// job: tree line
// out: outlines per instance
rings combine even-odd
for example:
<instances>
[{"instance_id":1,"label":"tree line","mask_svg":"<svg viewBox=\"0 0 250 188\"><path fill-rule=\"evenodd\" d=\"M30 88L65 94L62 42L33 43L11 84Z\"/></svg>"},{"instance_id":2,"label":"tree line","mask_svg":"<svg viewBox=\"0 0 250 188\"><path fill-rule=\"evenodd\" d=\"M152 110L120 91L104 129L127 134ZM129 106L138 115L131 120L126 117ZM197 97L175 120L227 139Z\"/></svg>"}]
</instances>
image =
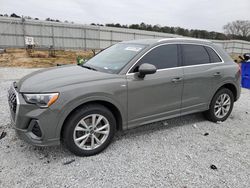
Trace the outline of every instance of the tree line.
<instances>
[{"instance_id":1,"label":"tree line","mask_svg":"<svg viewBox=\"0 0 250 188\"><path fill-rule=\"evenodd\" d=\"M118 23L114 24L113 23L109 24L107 24L104 26L111 27L126 28L150 31L168 33L180 35L190 37L205 39L224 40L234 39L250 41L250 21L240 20L239 20L232 22L228 23L224 26L223 27L224 33L212 31L193 29L187 29L180 27L173 27L156 25L146 24L142 22L141 24L122 25ZM100 24L96 24L92 23L92 25L98 25Z\"/></svg>"},{"instance_id":2,"label":"tree line","mask_svg":"<svg viewBox=\"0 0 250 188\"><path fill-rule=\"evenodd\" d=\"M212 31L203 30L195 29L187 29L180 27L163 26L156 24L158 25L153 25L144 23L127 25L122 25L118 23L109 23L104 25L102 24L91 23L91 25L100 26L112 27L123 28L134 29L150 31L166 33L168 33L185 36L189 37L205 39L224 40L234 39L250 41L250 20L235 20L237 21L230 22L223 26L224 33ZM0 14L0 16L11 17L20 18L22 18L14 13L10 15L4 14ZM59 20L57 20L59 19L46 18L45 21L59 22L63 22ZM40 20L37 18L32 18L28 16L24 16L23 18L28 19ZM70 22L66 20L65 19L64 23L71 23L73 24L75 22Z\"/></svg>"},{"instance_id":3,"label":"tree line","mask_svg":"<svg viewBox=\"0 0 250 188\"><path fill-rule=\"evenodd\" d=\"M35 20L39 20L39 18L33 18L29 16L22 16L22 17L14 13L13 13L9 15L7 14L0 14L0 17L8 17L19 18L30 19ZM57 19L53 19L48 17L48 19L47 17L44 21L59 22L69 23L73 24L75 23L71 21L71 22L67 20L63 21Z\"/></svg>"}]
</instances>

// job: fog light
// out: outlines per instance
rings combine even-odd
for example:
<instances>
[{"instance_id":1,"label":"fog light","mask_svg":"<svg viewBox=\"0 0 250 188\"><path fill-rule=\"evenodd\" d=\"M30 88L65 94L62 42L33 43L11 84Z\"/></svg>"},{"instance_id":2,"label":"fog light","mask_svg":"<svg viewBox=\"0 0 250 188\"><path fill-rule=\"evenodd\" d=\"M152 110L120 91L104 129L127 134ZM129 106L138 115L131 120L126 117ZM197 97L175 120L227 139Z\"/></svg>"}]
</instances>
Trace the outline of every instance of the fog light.
<instances>
[{"instance_id":1,"label":"fog light","mask_svg":"<svg viewBox=\"0 0 250 188\"><path fill-rule=\"evenodd\" d=\"M31 132L36 136L41 138L42 137L42 133L38 122L37 120L32 120L30 124L32 127Z\"/></svg>"}]
</instances>

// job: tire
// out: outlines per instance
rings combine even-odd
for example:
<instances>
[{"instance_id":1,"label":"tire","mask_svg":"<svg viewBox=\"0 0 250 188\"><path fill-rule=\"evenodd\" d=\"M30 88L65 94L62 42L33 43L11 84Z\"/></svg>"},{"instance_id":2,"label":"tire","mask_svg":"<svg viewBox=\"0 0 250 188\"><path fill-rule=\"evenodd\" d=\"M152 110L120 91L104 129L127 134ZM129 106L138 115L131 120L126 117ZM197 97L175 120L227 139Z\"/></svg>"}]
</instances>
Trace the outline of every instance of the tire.
<instances>
[{"instance_id":1,"label":"tire","mask_svg":"<svg viewBox=\"0 0 250 188\"><path fill-rule=\"evenodd\" d=\"M232 91L226 88L223 88L218 91L217 92L212 99L211 103L210 104L209 110L204 113L205 117L210 121L215 122L221 121L225 121L229 116L230 115L233 108L234 102L234 97ZM225 102L229 101L229 103L227 103ZM223 101L224 98L224 103ZM223 103L224 105L222 105ZM224 104L228 104L226 105ZM222 110L219 110L220 109ZM223 113L224 112L226 113Z\"/></svg>"},{"instance_id":2,"label":"tire","mask_svg":"<svg viewBox=\"0 0 250 188\"><path fill-rule=\"evenodd\" d=\"M89 156L97 154L104 150L108 146L112 140L114 136L116 128L116 121L114 116L110 110L103 105L95 104L90 104L76 110L69 118L66 122L62 134L62 140L67 149L73 153L78 156Z\"/></svg>"}]
</instances>

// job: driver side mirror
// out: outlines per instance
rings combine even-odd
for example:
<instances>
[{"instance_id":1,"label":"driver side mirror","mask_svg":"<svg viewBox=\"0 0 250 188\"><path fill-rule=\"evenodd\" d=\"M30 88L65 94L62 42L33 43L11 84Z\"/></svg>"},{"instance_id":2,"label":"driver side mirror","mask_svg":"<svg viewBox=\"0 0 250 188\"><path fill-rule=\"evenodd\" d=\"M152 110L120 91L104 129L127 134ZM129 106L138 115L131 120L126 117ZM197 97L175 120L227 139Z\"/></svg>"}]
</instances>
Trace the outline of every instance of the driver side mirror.
<instances>
[{"instance_id":1,"label":"driver side mirror","mask_svg":"<svg viewBox=\"0 0 250 188\"><path fill-rule=\"evenodd\" d=\"M143 78L146 76L144 75L150 74L154 74L157 70L157 69L154 65L146 63L145 63L141 65L140 65L138 70L139 72L138 76L139 78Z\"/></svg>"}]
</instances>

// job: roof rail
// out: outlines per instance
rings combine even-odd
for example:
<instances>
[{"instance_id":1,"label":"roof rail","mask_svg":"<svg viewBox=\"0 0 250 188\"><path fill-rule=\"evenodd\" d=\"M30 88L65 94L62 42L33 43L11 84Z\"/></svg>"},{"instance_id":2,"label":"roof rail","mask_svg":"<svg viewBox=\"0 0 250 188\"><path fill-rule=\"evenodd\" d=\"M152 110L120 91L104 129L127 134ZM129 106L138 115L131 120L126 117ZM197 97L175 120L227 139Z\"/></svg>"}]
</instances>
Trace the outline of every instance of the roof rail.
<instances>
[{"instance_id":1,"label":"roof rail","mask_svg":"<svg viewBox=\"0 0 250 188\"><path fill-rule=\"evenodd\" d=\"M196 41L210 42L211 44L211 41L204 39L190 38L182 37L184 38L179 37L181 38L164 38L157 41L160 42L171 40L190 40L193 41L191 40Z\"/></svg>"}]
</instances>

